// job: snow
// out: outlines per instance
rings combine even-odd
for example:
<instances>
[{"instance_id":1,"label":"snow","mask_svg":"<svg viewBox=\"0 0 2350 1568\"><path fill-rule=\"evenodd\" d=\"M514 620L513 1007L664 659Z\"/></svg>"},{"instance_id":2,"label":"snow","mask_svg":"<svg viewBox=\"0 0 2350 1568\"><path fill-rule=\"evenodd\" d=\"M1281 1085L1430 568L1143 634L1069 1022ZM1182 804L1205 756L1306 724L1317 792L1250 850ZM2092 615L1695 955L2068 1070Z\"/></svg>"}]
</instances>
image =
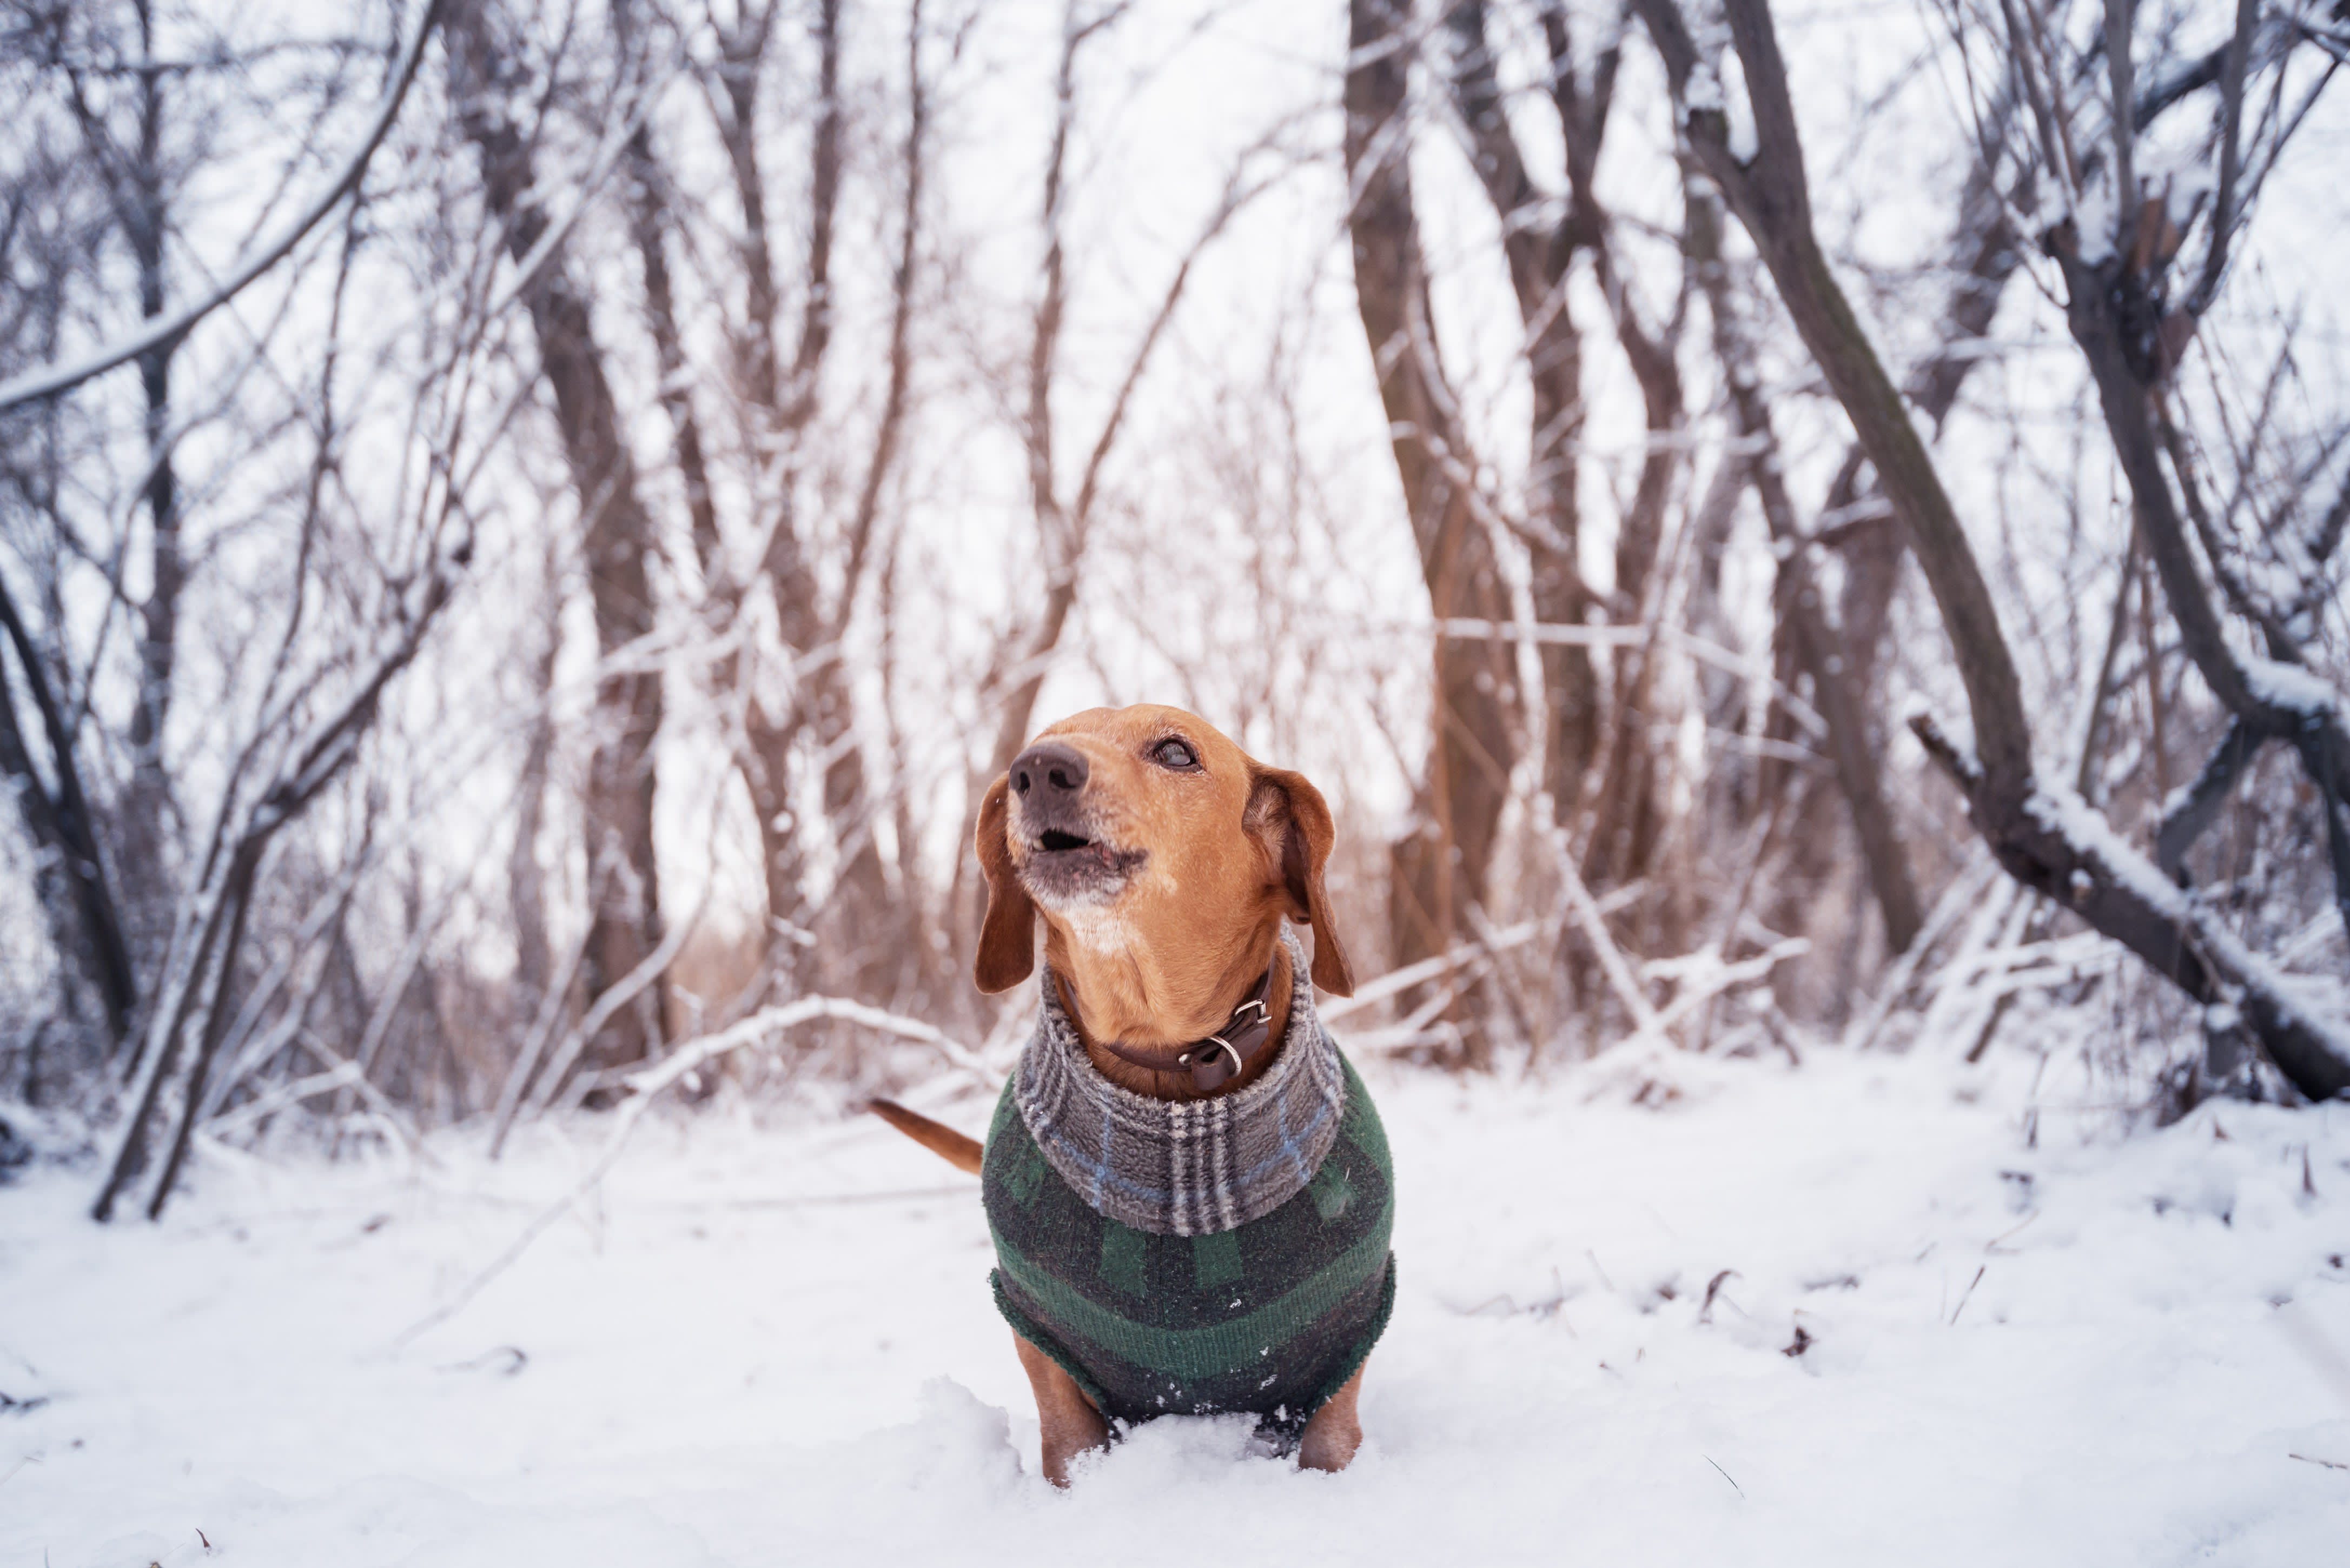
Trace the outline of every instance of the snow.
<instances>
[{"instance_id":1,"label":"snow","mask_svg":"<svg viewBox=\"0 0 2350 1568\"><path fill-rule=\"evenodd\" d=\"M2350 1032L2339 1006L2327 993L2334 989L2284 972L2277 963L2253 950L2220 922L2200 917L2195 901L2119 836L2102 813L2070 790L2043 783L2027 799L2024 808L2040 823L2062 836L2079 857L2094 862L2098 873L2124 885L2147 907L2192 929L2194 939L2215 961L2219 972L2257 991L2342 1060L2350 1061ZM2075 898L2086 898L2076 869L2073 887Z\"/></svg>"},{"instance_id":2,"label":"snow","mask_svg":"<svg viewBox=\"0 0 2350 1568\"><path fill-rule=\"evenodd\" d=\"M2336 694L2324 679L2307 670L2281 661L2254 659L2246 660L2247 683L2256 697L2269 705L2312 718L2334 711Z\"/></svg>"},{"instance_id":3,"label":"snow","mask_svg":"<svg viewBox=\"0 0 2350 1568\"><path fill-rule=\"evenodd\" d=\"M2184 923L2193 919L2188 896L2116 832L2102 812L2088 804L2076 791L2043 782L2026 800L2025 810L2036 822L2063 837L2077 855L2095 861L2099 871L2126 886L2137 899L2157 912ZM2085 898L2095 883L2085 888L2076 879L2073 888L2075 898Z\"/></svg>"},{"instance_id":4,"label":"snow","mask_svg":"<svg viewBox=\"0 0 2350 1568\"><path fill-rule=\"evenodd\" d=\"M1711 64L1701 58L1691 68L1684 92L1685 106L1690 111L1723 111L1726 106L1726 99L1721 81Z\"/></svg>"},{"instance_id":5,"label":"snow","mask_svg":"<svg viewBox=\"0 0 2350 1568\"><path fill-rule=\"evenodd\" d=\"M1759 140L1752 107L1743 74L1742 59L1734 50L1722 50L1717 68L1721 74L1728 123L1726 145L1732 159L1742 165L1752 163L1759 150Z\"/></svg>"},{"instance_id":6,"label":"snow","mask_svg":"<svg viewBox=\"0 0 2350 1568\"><path fill-rule=\"evenodd\" d=\"M1734 52L1725 49L1719 52L1718 63L1700 58L1692 67L1684 88L1683 107L1687 114L1715 112L1724 114L1726 121L1726 145L1733 160L1742 164L1751 163L1758 150L1758 139L1751 102L1746 94L1742 63Z\"/></svg>"},{"instance_id":7,"label":"snow","mask_svg":"<svg viewBox=\"0 0 2350 1568\"><path fill-rule=\"evenodd\" d=\"M595 1196L450 1320L395 1349L401 1331L452 1297L593 1159L605 1123L527 1128L495 1167L463 1135L434 1141L422 1166L206 1158L198 1187L161 1225L88 1223L88 1173L36 1168L0 1199L0 1394L48 1403L0 1415L0 1568L463 1565L664 1568L784 1563L2274 1563L2336 1561L2350 1510L2350 1449L2349 1107L2209 1106L2159 1132L2123 1124L2109 1083L2015 1046L1972 1069L1923 1046L1907 1056L1812 1049L1802 1064L1627 1050L1542 1081L1456 1081L1367 1061L1399 1164L1399 1304L1365 1381L1363 1454L1334 1478L1254 1453L1243 1421L1167 1421L1145 1428L1058 1494L1037 1479L1034 1409L983 1282L990 1253L974 1184L878 1124L650 1118ZM973 1096L943 1113L975 1129L986 1107Z\"/></svg>"},{"instance_id":8,"label":"snow","mask_svg":"<svg viewBox=\"0 0 2350 1568\"><path fill-rule=\"evenodd\" d=\"M2118 219L2116 195L2110 174L2101 166L2090 174L2077 198L2076 228L2080 261L2087 266L2100 266L2112 258Z\"/></svg>"}]
</instances>

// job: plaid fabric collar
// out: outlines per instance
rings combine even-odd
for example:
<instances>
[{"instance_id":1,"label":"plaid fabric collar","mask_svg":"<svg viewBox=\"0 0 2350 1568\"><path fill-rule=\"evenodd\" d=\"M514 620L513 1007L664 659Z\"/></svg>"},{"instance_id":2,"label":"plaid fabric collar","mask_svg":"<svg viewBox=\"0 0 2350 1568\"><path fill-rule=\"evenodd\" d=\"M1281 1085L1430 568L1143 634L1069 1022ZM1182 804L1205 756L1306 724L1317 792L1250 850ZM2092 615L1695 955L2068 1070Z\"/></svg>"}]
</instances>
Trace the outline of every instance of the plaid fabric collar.
<instances>
[{"instance_id":1,"label":"plaid fabric collar","mask_svg":"<svg viewBox=\"0 0 2350 1568\"><path fill-rule=\"evenodd\" d=\"M1264 1075L1236 1094L1187 1102L1167 1102L1139 1096L1108 1081L1092 1063L1064 1006L1049 966L1045 970L1041 1018L1015 1074L1013 1096L1024 1124L1055 1172L1093 1209L1117 1222L1150 1233L1191 1236L1231 1231L1276 1209L1308 1185L1336 1138L1346 1096L1337 1050L1315 1013L1307 961L1286 927L1281 936L1292 958L1293 995L1283 1047Z\"/></svg>"}]
</instances>

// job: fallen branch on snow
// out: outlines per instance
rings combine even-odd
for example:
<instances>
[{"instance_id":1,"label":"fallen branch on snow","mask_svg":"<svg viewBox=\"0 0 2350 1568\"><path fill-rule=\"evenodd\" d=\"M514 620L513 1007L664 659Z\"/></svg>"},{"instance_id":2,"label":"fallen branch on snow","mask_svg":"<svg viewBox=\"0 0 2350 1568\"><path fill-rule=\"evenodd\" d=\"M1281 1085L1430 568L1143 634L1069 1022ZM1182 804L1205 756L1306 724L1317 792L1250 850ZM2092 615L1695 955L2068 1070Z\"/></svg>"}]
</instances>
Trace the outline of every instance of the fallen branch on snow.
<instances>
[{"instance_id":1,"label":"fallen branch on snow","mask_svg":"<svg viewBox=\"0 0 2350 1568\"><path fill-rule=\"evenodd\" d=\"M500 1256L463 1287L455 1296L397 1334L390 1345L394 1352L455 1315L525 1252L537 1237L569 1212L613 1168L642 1115L660 1094L713 1060L744 1047L765 1043L785 1029L819 1018L839 1019L934 1045L958 1068L972 1075L993 1093L1003 1081L973 1053L928 1023L847 1000L818 995L764 1009L714 1034L686 1044L658 1064L619 1080L631 1096L616 1114L613 1127L595 1161L564 1195L532 1220Z\"/></svg>"}]
</instances>

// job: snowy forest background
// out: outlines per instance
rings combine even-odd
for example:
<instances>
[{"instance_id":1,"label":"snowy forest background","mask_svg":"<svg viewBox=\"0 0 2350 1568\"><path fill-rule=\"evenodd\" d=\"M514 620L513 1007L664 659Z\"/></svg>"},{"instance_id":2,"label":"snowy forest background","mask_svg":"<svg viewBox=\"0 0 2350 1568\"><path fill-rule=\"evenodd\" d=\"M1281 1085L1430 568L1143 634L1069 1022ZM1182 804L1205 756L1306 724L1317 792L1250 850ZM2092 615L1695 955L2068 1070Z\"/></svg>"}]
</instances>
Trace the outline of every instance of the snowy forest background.
<instances>
[{"instance_id":1,"label":"snowy forest background","mask_svg":"<svg viewBox=\"0 0 2350 1568\"><path fill-rule=\"evenodd\" d=\"M631 1073L723 1033L687 1091L843 1099L1016 1050L1029 998L986 1003L968 985L972 805L1032 728L1083 705L1173 701L1322 784L1343 826L1332 891L1374 974L1351 1047L1469 1072L1579 1059L1631 1035L1731 1054L1900 1042L1927 1016L1978 1056L2005 1030L2092 1056L2121 1100L2168 1116L2210 1094L2327 1097L2350 1083L2342 538L2350 506L2342 296L2345 15L2322 4L1726 6L801 4L11 5L0 37L8 103L0 318L0 1070L19 1136L100 1146L103 1199L161 1210L192 1147L390 1138L625 1097Z\"/></svg>"},{"instance_id":2,"label":"snowy forest background","mask_svg":"<svg viewBox=\"0 0 2350 1568\"><path fill-rule=\"evenodd\" d=\"M2350 1529L2350 1273L2338 1204L2350 1160L2350 643L2342 544L2350 518L2348 6L2341 0L995 0L0 1L0 1567L931 1561L1702 1561L2324 1562ZM857 1108L883 1091L976 1133L1031 1028L1036 995L972 988L974 806L1031 732L1083 706L1172 701L1325 791L1339 826L1328 885L1362 984L1322 1007L1382 1108L1399 1170L1397 1313L1365 1376L1363 1456L1338 1477L1255 1462L1245 1419L1151 1422L1059 1493L1034 1474L1037 1425L984 1282L992 1254L973 1186Z\"/></svg>"}]
</instances>

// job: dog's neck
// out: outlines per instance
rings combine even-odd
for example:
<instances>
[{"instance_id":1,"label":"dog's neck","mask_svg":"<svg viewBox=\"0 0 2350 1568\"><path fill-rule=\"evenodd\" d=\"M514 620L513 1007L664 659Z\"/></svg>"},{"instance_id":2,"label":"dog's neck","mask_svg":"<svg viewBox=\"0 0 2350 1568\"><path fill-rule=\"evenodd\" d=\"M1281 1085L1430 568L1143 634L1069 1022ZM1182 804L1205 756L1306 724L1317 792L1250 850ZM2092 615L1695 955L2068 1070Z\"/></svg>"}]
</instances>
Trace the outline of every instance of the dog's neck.
<instances>
[{"instance_id":1,"label":"dog's neck","mask_svg":"<svg viewBox=\"0 0 2350 1568\"><path fill-rule=\"evenodd\" d=\"M1291 1010L1293 974L1288 947L1279 940L1281 918L1276 912L1225 961L1143 967L1131 949L1107 950L1064 940L1056 924L1048 925L1046 958L1070 1018L1093 1064L1111 1082L1138 1095L1173 1102L1235 1094L1261 1076L1278 1056ZM1271 970L1266 999L1271 1031L1266 1047L1247 1060L1240 1073L1211 1091L1194 1088L1189 1068L1171 1064L1175 1053L1221 1029ZM1164 1051L1171 1064L1166 1071L1154 1071L1109 1052L1106 1040L1147 1052Z\"/></svg>"}]
</instances>

